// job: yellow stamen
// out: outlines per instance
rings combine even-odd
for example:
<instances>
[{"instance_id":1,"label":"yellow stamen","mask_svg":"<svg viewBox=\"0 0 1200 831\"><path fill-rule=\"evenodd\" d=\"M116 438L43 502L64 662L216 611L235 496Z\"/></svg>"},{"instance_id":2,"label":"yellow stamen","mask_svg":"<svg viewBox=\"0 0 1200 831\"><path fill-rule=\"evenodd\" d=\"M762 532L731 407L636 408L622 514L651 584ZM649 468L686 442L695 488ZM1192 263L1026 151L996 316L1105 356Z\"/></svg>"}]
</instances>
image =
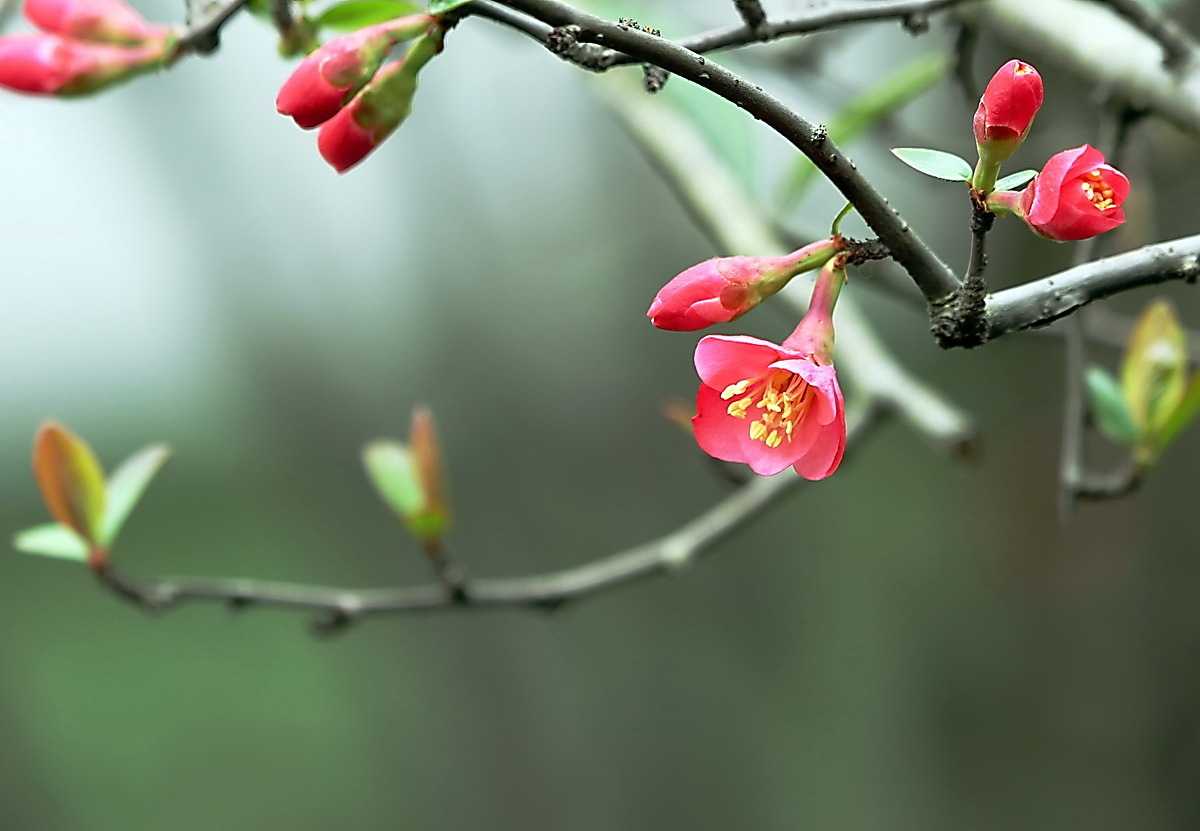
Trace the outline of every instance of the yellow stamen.
<instances>
[{"instance_id":1,"label":"yellow stamen","mask_svg":"<svg viewBox=\"0 0 1200 831\"><path fill-rule=\"evenodd\" d=\"M753 379L742 379L734 384L727 386L720 395L723 400L728 400L736 396L743 394L753 381Z\"/></svg>"}]
</instances>

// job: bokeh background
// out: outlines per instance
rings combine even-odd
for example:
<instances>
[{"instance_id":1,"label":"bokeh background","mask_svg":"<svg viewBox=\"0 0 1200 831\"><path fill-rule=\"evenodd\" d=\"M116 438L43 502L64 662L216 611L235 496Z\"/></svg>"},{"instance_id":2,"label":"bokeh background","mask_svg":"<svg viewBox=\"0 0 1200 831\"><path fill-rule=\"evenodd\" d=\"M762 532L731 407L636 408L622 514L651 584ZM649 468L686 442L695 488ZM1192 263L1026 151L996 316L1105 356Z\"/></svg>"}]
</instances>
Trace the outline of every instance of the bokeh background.
<instances>
[{"instance_id":1,"label":"bokeh background","mask_svg":"<svg viewBox=\"0 0 1200 831\"><path fill-rule=\"evenodd\" d=\"M1002 828L1177 829L1200 825L1200 621L1195 492L1200 429L1184 437L1135 497L1058 518L1056 481L1063 371L1058 340L1017 335L975 352L940 353L919 314L860 280L850 286L898 356L977 419L983 450L970 464L949 457L897 422L875 433L834 479L795 493L684 574L634 585L548 617L517 611L371 620L332 640L310 638L299 614L192 606L152 619L118 602L75 565L12 553L0 567L0 805L5 829L335 828ZM363 167L339 178L317 156L314 139L274 112L273 94L290 70L264 24L247 17L229 25L219 54L81 101L0 97L0 379L0 533L45 521L29 469L30 438L41 419L56 416L90 439L109 467L150 440L169 441L176 455L129 524L117 556L135 574L243 575L346 586L425 581L427 565L366 484L357 455L367 439L405 433L411 405L427 401L438 415L456 508L452 547L472 573L512 575L573 565L664 533L727 494L687 437L659 414L664 400L693 393L692 336L653 331L642 315L660 283L714 251L594 94L597 80L485 21L468 20L424 76L413 119ZM729 60L818 120L917 54L949 48L954 32L939 20L918 40L891 23L749 51ZM970 108L949 80L851 147L861 166L939 249L956 261L967 251L961 205L953 189L908 173L885 148L918 143L970 154ZM1195 232L1200 143L1153 122L1137 133L1127 164L1140 196L1114 249ZM1093 90L1042 55L1021 54L1044 70L1049 101L1020 160L1027 167L1098 132ZM759 124L727 117L713 134L765 202L790 163L789 148ZM1071 252L1003 224L994 235L994 281L1011 284L1067 265ZM614 8L676 34L731 20L726 0L678 4L629 1ZM1200 325L1194 289L1174 286L1123 296L1112 308L1132 313L1160 294ZM783 222L817 228L841 205L823 182ZM740 327L769 338L787 334L787 317L764 308ZM986 41L975 62L983 79L1015 49ZM179 9L162 4L142 10L175 20ZM674 79L663 105L689 98ZM1100 346L1092 358L1113 367L1118 354ZM1200 12L1184 3L1181 18L1200 28ZM1097 444L1098 464L1117 457Z\"/></svg>"}]
</instances>

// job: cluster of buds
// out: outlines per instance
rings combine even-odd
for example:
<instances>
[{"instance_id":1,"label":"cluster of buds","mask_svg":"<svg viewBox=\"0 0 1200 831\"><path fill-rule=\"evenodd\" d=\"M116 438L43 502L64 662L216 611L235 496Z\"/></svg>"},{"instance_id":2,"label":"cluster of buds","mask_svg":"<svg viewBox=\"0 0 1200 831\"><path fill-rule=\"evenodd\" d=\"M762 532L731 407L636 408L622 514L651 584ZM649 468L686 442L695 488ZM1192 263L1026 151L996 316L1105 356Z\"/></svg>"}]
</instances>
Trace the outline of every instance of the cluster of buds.
<instances>
[{"instance_id":1,"label":"cluster of buds","mask_svg":"<svg viewBox=\"0 0 1200 831\"><path fill-rule=\"evenodd\" d=\"M444 30L434 16L417 14L380 23L329 41L304 59L281 88L276 99L279 113L292 117L303 130L319 127L318 148L323 158L341 174L356 165L396 130L410 112L420 69L442 49ZM402 57L383 67L384 61L395 46L408 40L415 40Z\"/></svg>"},{"instance_id":2,"label":"cluster of buds","mask_svg":"<svg viewBox=\"0 0 1200 831\"><path fill-rule=\"evenodd\" d=\"M808 310L793 333L780 344L748 336L706 336L697 344L694 364L700 380L692 426L699 448L718 460L746 464L758 475L774 475L789 467L808 480L824 479L836 471L844 454L846 436L845 405L833 364L833 311L845 279L845 240L837 235L781 257L734 257L711 259L685 270L659 291L647 314L656 327L685 332L736 319L779 290L799 273L820 268Z\"/></svg>"},{"instance_id":3,"label":"cluster of buds","mask_svg":"<svg viewBox=\"0 0 1200 831\"><path fill-rule=\"evenodd\" d=\"M41 32L0 37L0 85L26 94L67 96L85 94L163 65L170 53L175 38L169 28L149 23L123 0L26 0L24 14Z\"/></svg>"},{"instance_id":4,"label":"cluster of buds","mask_svg":"<svg viewBox=\"0 0 1200 831\"><path fill-rule=\"evenodd\" d=\"M1027 136L1044 99L1043 83L1038 71L1024 61L1012 60L1002 66L990 81L981 99L973 124L979 158L971 185L993 212L1018 216L1036 233L1051 240L1068 241L1087 239L1114 229L1124 222L1123 204L1131 189L1127 176L1106 163L1102 153L1088 144L1053 155L1024 191L995 190L1001 165L1013 155Z\"/></svg>"}]
</instances>

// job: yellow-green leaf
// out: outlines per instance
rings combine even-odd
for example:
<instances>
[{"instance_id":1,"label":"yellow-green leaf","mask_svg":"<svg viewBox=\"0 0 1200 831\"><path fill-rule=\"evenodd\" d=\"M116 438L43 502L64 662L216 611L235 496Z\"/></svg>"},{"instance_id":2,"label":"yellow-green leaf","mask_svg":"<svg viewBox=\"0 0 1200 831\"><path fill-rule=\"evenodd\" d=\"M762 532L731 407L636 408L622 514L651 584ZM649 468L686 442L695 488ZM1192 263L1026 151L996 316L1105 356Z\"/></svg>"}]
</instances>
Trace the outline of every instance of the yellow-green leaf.
<instances>
[{"instance_id":1,"label":"yellow-green leaf","mask_svg":"<svg viewBox=\"0 0 1200 831\"><path fill-rule=\"evenodd\" d=\"M50 523L21 531L14 536L13 544L16 549L24 553L58 558L81 562L86 562L88 557L88 547L86 542L71 529L58 523Z\"/></svg>"},{"instance_id":2,"label":"yellow-green leaf","mask_svg":"<svg viewBox=\"0 0 1200 831\"><path fill-rule=\"evenodd\" d=\"M1187 349L1186 336L1171 305L1166 300L1157 300L1149 305L1139 318L1130 337L1122 369L1121 380L1123 392L1135 425L1145 437L1150 438L1161 430L1182 401L1186 385Z\"/></svg>"},{"instance_id":3,"label":"yellow-green leaf","mask_svg":"<svg viewBox=\"0 0 1200 831\"><path fill-rule=\"evenodd\" d=\"M85 441L57 423L48 422L39 429L34 441L33 464L35 476L48 510L56 520L74 531L92 546L102 546L102 528L106 499L106 488L102 469L92 450Z\"/></svg>"},{"instance_id":4,"label":"yellow-green leaf","mask_svg":"<svg viewBox=\"0 0 1200 831\"><path fill-rule=\"evenodd\" d=\"M143 495L151 480L170 456L170 450L163 444L148 446L124 461L107 480L107 503L101 530L101 545L111 547L125 521Z\"/></svg>"}]
</instances>

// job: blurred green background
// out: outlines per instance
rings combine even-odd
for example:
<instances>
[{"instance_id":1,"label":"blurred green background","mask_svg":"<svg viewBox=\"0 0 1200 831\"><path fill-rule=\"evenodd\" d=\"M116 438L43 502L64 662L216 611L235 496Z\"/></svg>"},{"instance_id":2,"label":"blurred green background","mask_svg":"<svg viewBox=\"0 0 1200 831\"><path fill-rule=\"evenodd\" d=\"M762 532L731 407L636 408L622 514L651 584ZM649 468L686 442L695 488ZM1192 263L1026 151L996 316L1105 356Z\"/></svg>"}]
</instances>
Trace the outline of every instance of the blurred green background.
<instances>
[{"instance_id":1,"label":"blurred green background","mask_svg":"<svg viewBox=\"0 0 1200 831\"><path fill-rule=\"evenodd\" d=\"M376 619L328 641L309 637L298 614L191 606L151 619L113 599L78 566L12 553L0 572L0 797L6 829L323 828L1003 828L1176 829L1200 825L1200 622L1194 488L1200 429L1182 438L1137 496L1058 519L1056 483L1063 368L1058 340L1017 335L975 352L940 353L917 312L872 290L867 277L850 285L900 358L977 417L983 450L972 464L951 459L896 422L875 433L835 478L792 495L689 572L628 587L548 617L520 611ZM29 443L39 420L53 415L88 437L109 467L144 443L166 440L176 455L128 525L117 557L134 574L243 575L344 586L426 581L427 565L366 484L357 453L369 438L404 434L411 405L428 401L438 416L457 511L452 548L474 574L511 575L574 565L666 532L727 494L687 437L659 415L664 399L693 394L692 336L653 331L642 315L661 282L714 251L591 91L602 83L484 20L467 20L424 76L412 120L361 168L337 178L317 155L314 138L274 112L273 95L290 70L262 23L241 18L228 27L220 53L90 99L65 102L0 96L3 428L0 432L0 533L45 521L29 469ZM818 120L916 55L949 48L954 32L940 20L919 40L890 24L752 50L728 61ZM937 248L958 263L968 247L957 192L904 170L886 147L921 143L969 154L971 108L948 81L850 148L863 169ZM1138 133L1126 163L1138 194L1115 249L1195 232L1200 143L1154 122ZM1029 54L1044 72L1049 98L1019 166L1096 137L1098 113L1088 84ZM762 199L770 200L790 162L789 147L759 124L723 112L714 135ZM1067 265L1071 252L1003 223L994 235L994 281L1014 283ZM616 6L674 36L732 19L727 0L677 4L630 1ZM1195 292L1179 285L1123 296L1112 308L1134 313L1154 295L1170 295L1185 319L1200 324ZM787 223L819 228L841 204L821 182ZM791 321L768 308L734 328L782 337ZM975 62L983 80L1014 48L985 42ZM675 78L663 105L693 99ZM1118 354L1098 347L1092 357L1112 367ZM178 19L165 3L145 11Z\"/></svg>"}]
</instances>

